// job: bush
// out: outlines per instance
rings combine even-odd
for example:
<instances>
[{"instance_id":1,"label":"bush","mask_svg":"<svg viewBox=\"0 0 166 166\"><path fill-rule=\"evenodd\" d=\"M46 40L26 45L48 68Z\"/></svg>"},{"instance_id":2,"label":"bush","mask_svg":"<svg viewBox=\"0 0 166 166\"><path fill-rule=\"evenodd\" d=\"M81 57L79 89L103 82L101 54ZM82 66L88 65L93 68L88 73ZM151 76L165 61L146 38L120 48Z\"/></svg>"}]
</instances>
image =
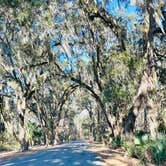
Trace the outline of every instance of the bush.
<instances>
[{"instance_id":1,"label":"bush","mask_svg":"<svg viewBox=\"0 0 166 166\"><path fill-rule=\"evenodd\" d=\"M0 144L0 152L3 151L9 151L11 149L7 149L9 148L4 145L4 144Z\"/></svg>"},{"instance_id":2,"label":"bush","mask_svg":"<svg viewBox=\"0 0 166 166\"><path fill-rule=\"evenodd\" d=\"M39 126L35 123L33 123L29 122L26 127L26 132L27 130L26 134L26 138L31 144L32 145L37 145L41 144L42 131L40 127L41 126Z\"/></svg>"},{"instance_id":3,"label":"bush","mask_svg":"<svg viewBox=\"0 0 166 166\"><path fill-rule=\"evenodd\" d=\"M111 144L113 148L117 148L121 147L122 144L121 140L122 142L121 136L119 135L115 137L112 139L112 140Z\"/></svg>"},{"instance_id":4,"label":"bush","mask_svg":"<svg viewBox=\"0 0 166 166\"><path fill-rule=\"evenodd\" d=\"M148 146L147 144L147 149L145 150L146 158L147 160L151 161L151 162L156 164L159 165L165 162L166 162L166 139L162 139L160 140L152 141Z\"/></svg>"},{"instance_id":5,"label":"bush","mask_svg":"<svg viewBox=\"0 0 166 166\"><path fill-rule=\"evenodd\" d=\"M150 135L149 134L142 131L139 131L135 133L133 139L135 145L143 145L147 144L150 140Z\"/></svg>"},{"instance_id":6,"label":"bush","mask_svg":"<svg viewBox=\"0 0 166 166\"><path fill-rule=\"evenodd\" d=\"M142 160L140 161L145 161L145 157L144 153L145 147L143 146L131 145L132 146L129 146L128 150L128 154L131 158L132 157Z\"/></svg>"},{"instance_id":7,"label":"bush","mask_svg":"<svg viewBox=\"0 0 166 166\"><path fill-rule=\"evenodd\" d=\"M128 154L130 157L134 157L139 159L144 162L149 161L147 162L151 162L157 165L164 164L162 163L166 162L166 140L165 136L161 135L155 140L150 139L150 138L149 134L137 133L133 138L134 145L123 144L127 150Z\"/></svg>"},{"instance_id":8,"label":"bush","mask_svg":"<svg viewBox=\"0 0 166 166\"><path fill-rule=\"evenodd\" d=\"M2 132L0 135L0 151L9 151L17 149L19 146L19 144L14 137L15 136L13 136L10 134L6 132Z\"/></svg>"}]
</instances>

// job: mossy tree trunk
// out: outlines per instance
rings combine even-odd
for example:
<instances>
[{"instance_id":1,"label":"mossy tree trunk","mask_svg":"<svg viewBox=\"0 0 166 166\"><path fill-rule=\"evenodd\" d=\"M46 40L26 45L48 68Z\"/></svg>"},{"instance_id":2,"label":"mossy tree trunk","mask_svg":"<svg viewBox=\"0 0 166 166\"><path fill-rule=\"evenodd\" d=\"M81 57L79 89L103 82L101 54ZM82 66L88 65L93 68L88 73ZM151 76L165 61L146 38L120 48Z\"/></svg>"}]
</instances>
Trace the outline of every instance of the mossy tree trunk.
<instances>
[{"instance_id":1,"label":"mossy tree trunk","mask_svg":"<svg viewBox=\"0 0 166 166\"><path fill-rule=\"evenodd\" d=\"M144 5L145 5L147 14L147 18L148 22L146 26L146 33L147 37L146 42L146 55L145 53L146 64L137 94L133 100L133 103L131 108L128 114L124 120L124 126L123 124L125 134L132 137L134 131L136 118L139 114L142 103L143 105L144 100L146 100L147 112L147 120L149 124L149 129L152 137L154 138L156 134L157 126L156 118L157 114L157 112L154 101L153 100L153 96L149 97L150 93L155 94L157 79L156 73L154 65L154 54L153 50L154 44L154 33L156 22L154 16L154 11L153 4L152 0L148 0Z\"/></svg>"},{"instance_id":2,"label":"mossy tree trunk","mask_svg":"<svg viewBox=\"0 0 166 166\"><path fill-rule=\"evenodd\" d=\"M20 145L20 150L23 151L27 151L29 147L29 144L27 140L26 141L26 136L25 121L26 105L26 98L18 96L17 103L17 111L19 119L19 134L18 138Z\"/></svg>"}]
</instances>

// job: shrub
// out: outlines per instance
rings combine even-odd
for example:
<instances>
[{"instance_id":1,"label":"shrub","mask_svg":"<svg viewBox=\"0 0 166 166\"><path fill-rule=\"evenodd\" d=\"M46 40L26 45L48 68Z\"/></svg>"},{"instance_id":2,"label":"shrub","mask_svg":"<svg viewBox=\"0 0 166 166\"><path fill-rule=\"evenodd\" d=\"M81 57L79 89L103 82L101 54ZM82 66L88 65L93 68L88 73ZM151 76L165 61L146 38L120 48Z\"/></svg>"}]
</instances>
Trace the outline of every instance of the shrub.
<instances>
[{"instance_id":1,"label":"shrub","mask_svg":"<svg viewBox=\"0 0 166 166\"><path fill-rule=\"evenodd\" d=\"M147 149L145 150L146 158L147 160L151 161L151 162L156 164L159 165L165 162L166 162L166 139L160 139L162 140L157 140L153 141L149 144L147 145Z\"/></svg>"},{"instance_id":2,"label":"shrub","mask_svg":"<svg viewBox=\"0 0 166 166\"><path fill-rule=\"evenodd\" d=\"M117 148L121 147L122 143L121 140L122 142L121 136L119 135L117 136L115 136L112 140L111 144L113 148Z\"/></svg>"},{"instance_id":3,"label":"shrub","mask_svg":"<svg viewBox=\"0 0 166 166\"><path fill-rule=\"evenodd\" d=\"M0 151L8 151L17 149L19 146L19 144L14 137L15 136L13 136L5 131L6 132L2 132L0 135Z\"/></svg>"},{"instance_id":4,"label":"shrub","mask_svg":"<svg viewBox=\"0 0 166 166\"><path fill-rule=\"evenodd\" d=\"M127 150L128 154L130 157L134 157L139 159L144 162L149 161L147 162L151 162L157 165L164 164L162 163L166 162L166 140L165 135L160 134L156 140L151 140L149 134L145 133L144 134L141 132L137 132L133 138L133 140L134 144L132 145L124 144Z\"/></svg>"},{"instance_id":5,"label":"shrub","mask_svg":"<svg viewBox=\"0 0 166 166\"><path fill-rule=\"evenodd\" d=\"M144 145L148 143L149 141L150 143L150 135L149 134L142 131L137 131L139 132L136 132L133 138L134 144L137 145Z\"/></svg>"},{"instance_id":6,"label":"shrub","mask_svg":"<svg viewBox=\"0 0 166 166\"><path fill-rule=\"evenodd\" d=\"M132 145L130 146L129 146L128 150L128 154L130 157L134 157L141 160L141 161L145 161L145 157L144 153L145 147L143 146Z\"/></svg>"}]
</instances>

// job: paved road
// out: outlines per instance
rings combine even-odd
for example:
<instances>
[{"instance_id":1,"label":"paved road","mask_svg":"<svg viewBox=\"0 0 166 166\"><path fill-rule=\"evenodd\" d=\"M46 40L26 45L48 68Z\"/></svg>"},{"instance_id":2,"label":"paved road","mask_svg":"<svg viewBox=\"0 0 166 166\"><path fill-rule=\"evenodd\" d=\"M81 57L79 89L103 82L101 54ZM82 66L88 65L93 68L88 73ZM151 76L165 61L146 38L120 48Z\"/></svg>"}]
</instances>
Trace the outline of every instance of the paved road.
<instances>
[{"instance_id":1,"label":"paved road","mask_svg":"<svg viewBox=\"0 0 166 166\"><path fill-rule=\"evenodd\" d=\"M21 157L17 157L13 159L7 160L3 162L0 162L0 166L101 166L102 164L101 160L100 162L100 157L98 156L94 153L88 150L88 144L83 142L70 142L70 143L43 150L26 155Z\"/></svg>"}]
</instances>

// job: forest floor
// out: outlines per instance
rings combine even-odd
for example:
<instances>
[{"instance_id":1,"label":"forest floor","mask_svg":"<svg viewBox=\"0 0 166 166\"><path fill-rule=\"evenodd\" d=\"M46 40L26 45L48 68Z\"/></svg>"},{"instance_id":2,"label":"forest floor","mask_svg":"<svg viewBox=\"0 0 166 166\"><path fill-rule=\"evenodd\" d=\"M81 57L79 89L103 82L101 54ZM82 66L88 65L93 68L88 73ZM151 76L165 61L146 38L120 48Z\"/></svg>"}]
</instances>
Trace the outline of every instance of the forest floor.
<instances>
[{"instance_id":1,"label":"forest floor","mask_svg":"<svg viewBox=\"0 0 166 166\"><path fill-rule=\"evenodd\" d=\"M125 154L124 150L120 149L112 149L105 145L96 143L92 143L90 147L91 150L99 155L104 163L105 163L104 166L141 166L144 164L142 163L141 162L141 161L135 158L130 158L132 157L125 156ZM145 165L147 166L156 166L154 165L149 163L147 164Z\"/></svg>"},{"instance_id":2,"label":"forest floor","mask_svg":"<svg viewBox=\"0 0 166 166\"><path fill-rule=\"evenodd\" d=\"M139 160L125 156L125 152L123 150L119 149L114 150L102 144L92 143L72 142L65 144L59 145L52 147L40 146L36 146L32 148L27 152L19 152L15 151L9 152L1 152L0 155L0 166L3 162L5 164L3 165L14 163L14 165L18 165L19 166L23 164L24 162L24 165L29 165L33 159L33 165L36 166L43 164L46 160L47 158L47 164L51 165L55 164L55 165L59 164L59 165L63 163L66 164L66 163L70 165L68 166L73 166L72 163L80 163L81 166L85 166L85 161L87 161L86 166L91 165L97 165L95 164L91 164L87 163L90 161L92 163L99 162L101 166L139 166L143 165ZM153 166L155 165L149 164L146 165L149 166ZM56 164L54 162L56 158ZM71 160L70 164L69 164L69 160Z\"/></svg>"}]
</instances>

